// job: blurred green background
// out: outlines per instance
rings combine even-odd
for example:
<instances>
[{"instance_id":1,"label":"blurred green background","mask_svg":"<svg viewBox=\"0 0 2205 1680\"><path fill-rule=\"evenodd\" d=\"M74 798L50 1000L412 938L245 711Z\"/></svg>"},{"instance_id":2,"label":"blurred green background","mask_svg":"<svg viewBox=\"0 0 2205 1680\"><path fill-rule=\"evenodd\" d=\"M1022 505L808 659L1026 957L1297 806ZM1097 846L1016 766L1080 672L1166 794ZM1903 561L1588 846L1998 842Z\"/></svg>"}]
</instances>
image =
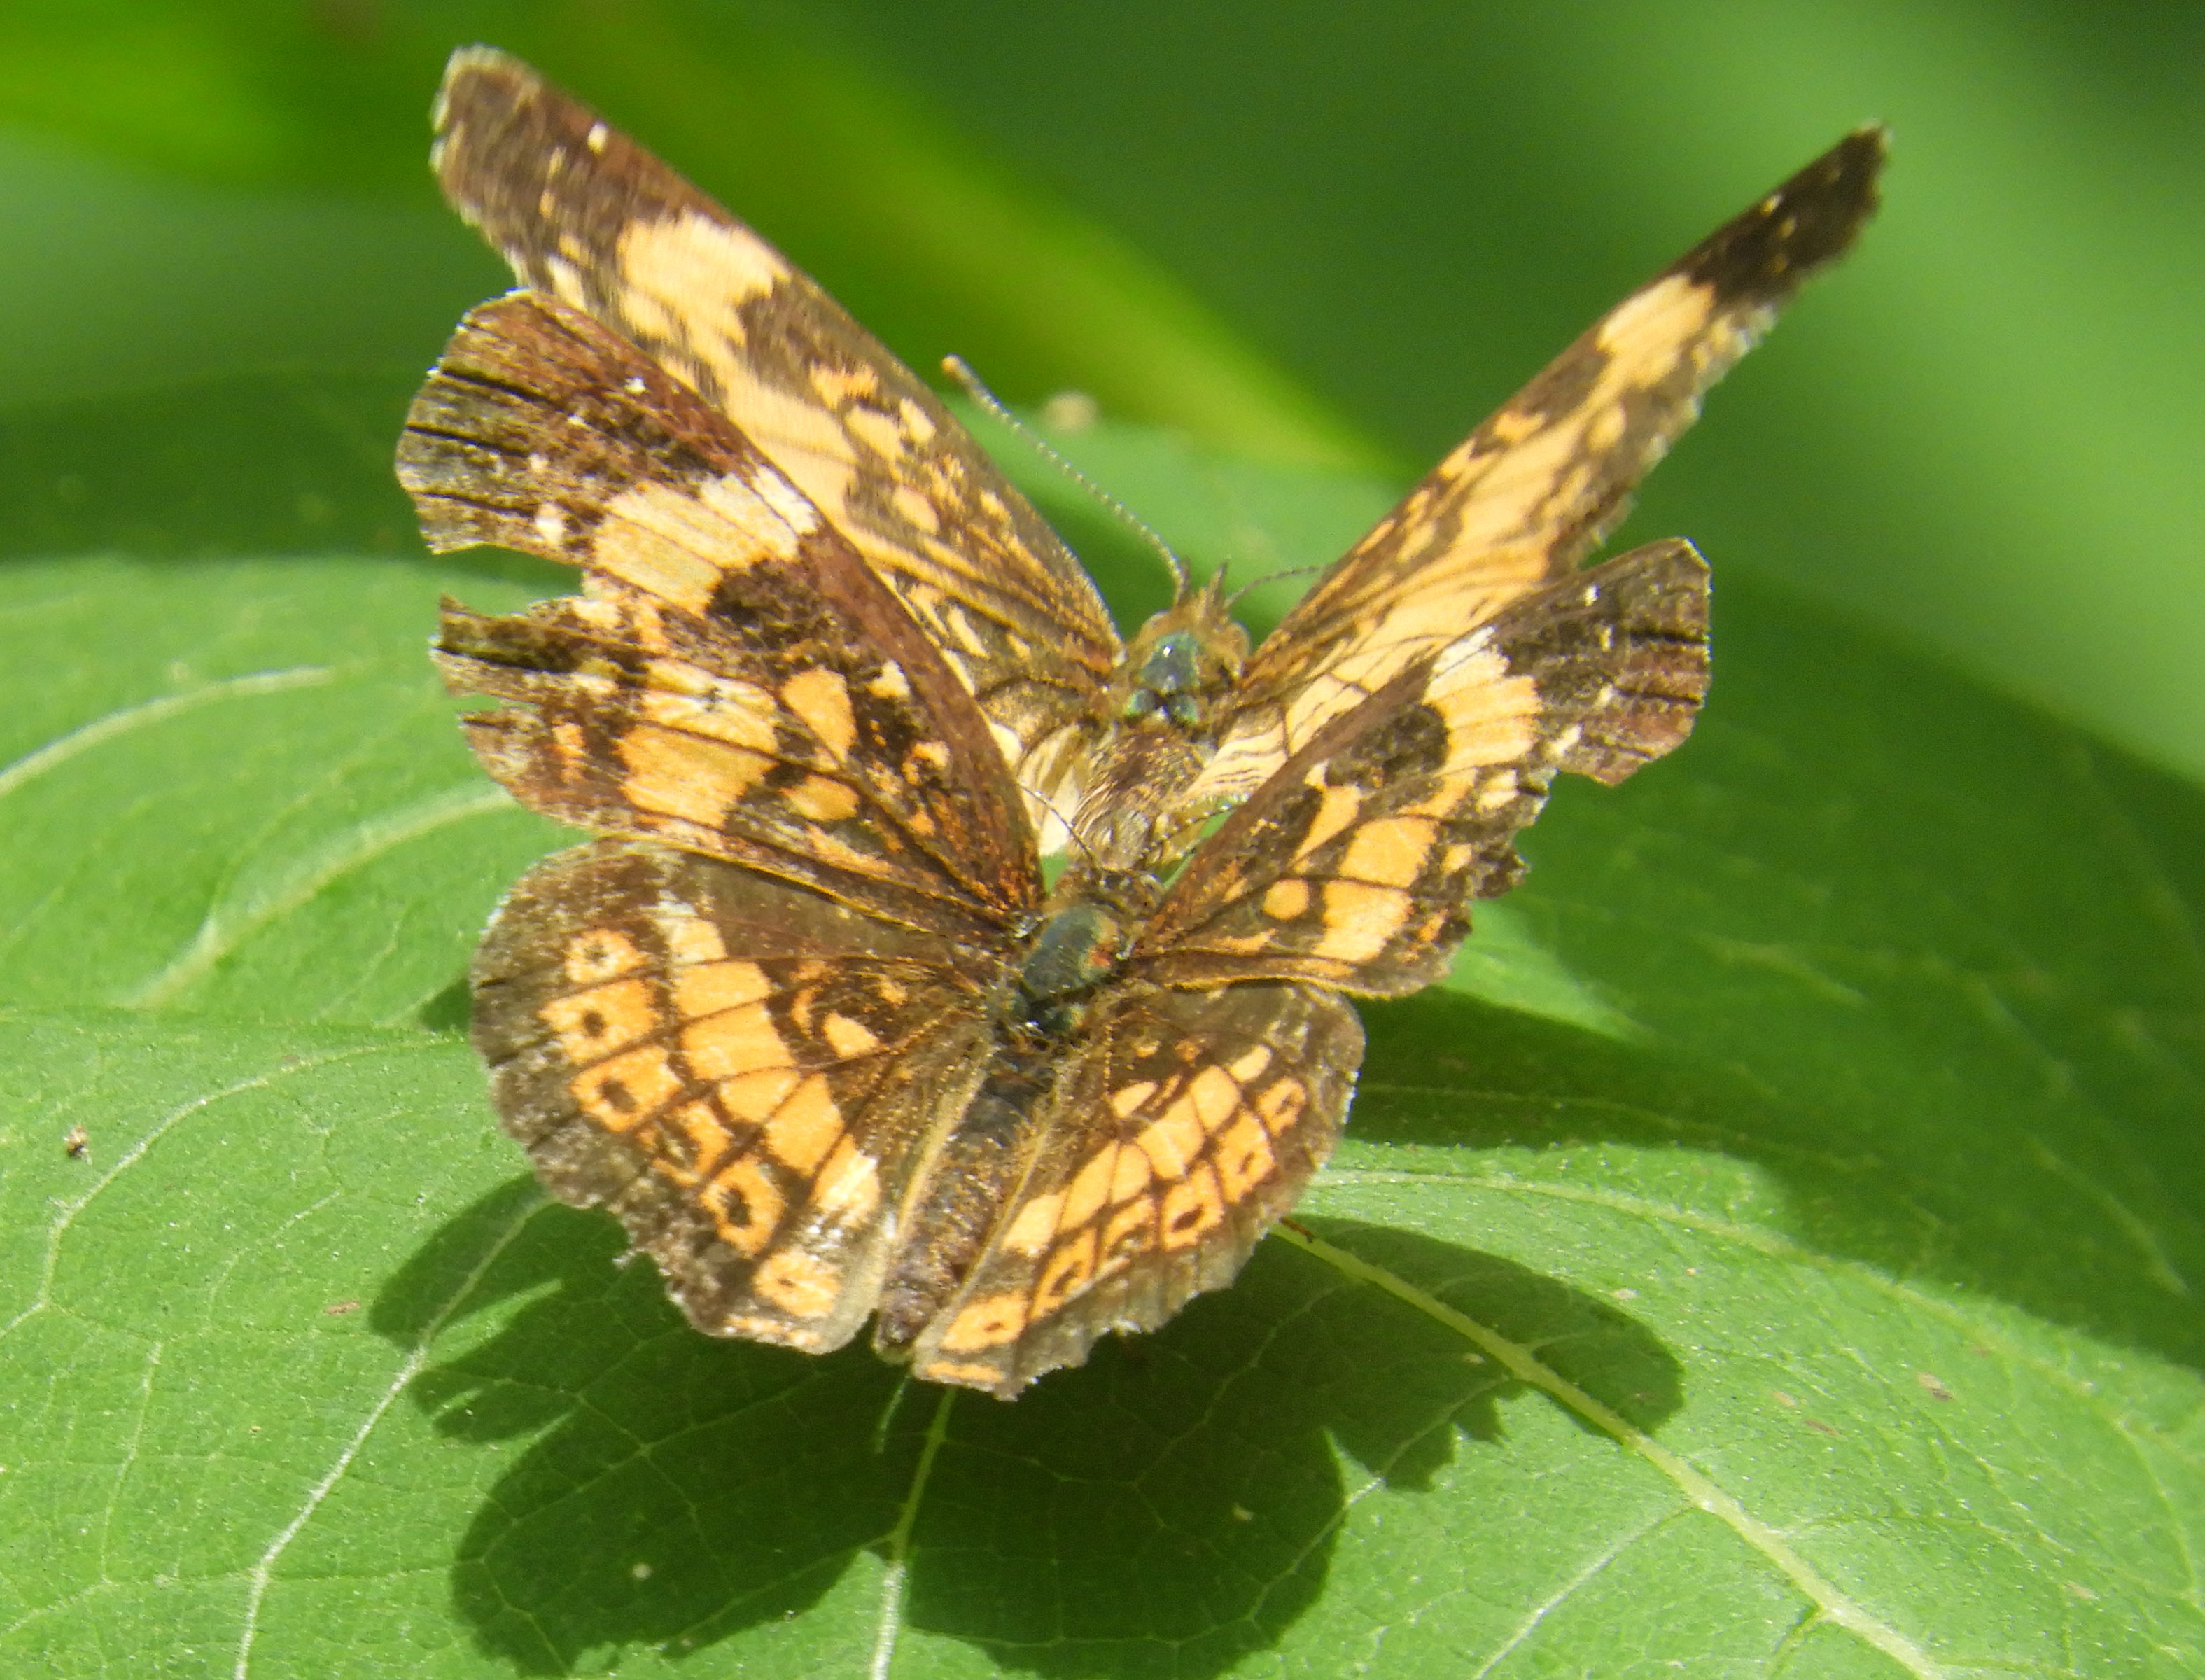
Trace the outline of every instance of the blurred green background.
<instances>
[{"instance_id":1,"label":"blurred green background","mask_svg":"<svg viewBox=\"0 0 2205 1680\"><path fill-rule=\"evenodd\" d=\"M245 531L259 547L410 540L384 474L398 406L463 307L500 287L502 272L436 200L425 166L425 106L450 46L484 39L532 58L779 240L917 365L957 349L1016 402L1078 387L1117 419L1156 422L1258 459L1406 476L1438 454L1623 291L1863 118L1896 131L1886 211L1857 255L1715 397L1712 419L1655 478L1626 537L1690 533L1718 565L1796 585L2194 777L2205 770L2205 572L2199 557L2205 253L2205 9L2191 3L1853 3L1270 5L1151 0L1073 8L964 0L953 3L185 3L12 1L0 21L0 483L15 502L6 552L68 545L87 502L137 510L156 535L197 439L204 391L259 391L268 436L338 438L342 471ZM86 430L127 390L146 392L140 432Z\"/></svg>"}]
</instances>

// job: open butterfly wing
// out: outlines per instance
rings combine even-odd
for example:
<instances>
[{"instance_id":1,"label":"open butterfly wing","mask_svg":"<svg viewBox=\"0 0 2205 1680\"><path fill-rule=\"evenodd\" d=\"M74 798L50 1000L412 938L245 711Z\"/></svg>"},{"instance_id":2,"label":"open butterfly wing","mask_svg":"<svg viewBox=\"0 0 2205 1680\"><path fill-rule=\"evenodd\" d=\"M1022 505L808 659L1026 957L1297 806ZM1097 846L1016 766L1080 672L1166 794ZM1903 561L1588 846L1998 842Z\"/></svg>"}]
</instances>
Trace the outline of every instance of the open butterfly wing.
<instances>
[{"instance_id":1,"label":"open butterfly wing","mask_svg":"<svg viewBox=\"0 0 2205 1680\"><path fill-rule=\"evenodd\" d=\"M1144 988L1120 995L1090 1021L1034 1114L1027 1146L985 1249L909 1347L883 1350L911 1359L915 1375L1013 1396L1045 1371L1081 1362L1101 1334L1160 1327L1193 1294L1229 1284L1271 1222L1287 1212L1336 1143L1364 1048L1360 1022L1346 1000L1311 986L1257 982L1192 993Z\"/></svg>"},{"instance_id":2,"label":"open butterfly wing","mask_svg":"<svg viewBox=\"0 0 2205 1680\"><path fill-rule=\"evenodd\" d=\"M1512 838L1540 810L1554 774L1566 769L1614 783L1686 736L1706 686L1706 566L1686 543L1655 543L1554 583L1507 608L1488 624L1417 660L1303 747L1198 848L1138 941L1129 971L1165 985L1192 988L1251 978L1299 978L1360 994L1399 994L1436 980L1468 926L1465 900L1504 893L1522 874Z\"/></svg>"},{"instance_id":3,"label":"open butterfly wing","mask_svg":"<svg viewBox=\"0 0 2205 1680\"><path fill-rule=\"evenodd\" d=\"M1875 206L1886 138L1880 128L1856 132L1624 300L1474 432L1316 584L1254 654L1225 721L1219 751L1185 796L1189 807L1216 806L1246 796L1321 732L1423 656L1434 654L1527 594L1568 576L1626 510L1630 490L1697 417L1703 394L1750 347L1803 280L1845 252Z\"/></svg>"},{"instance_id":4,"label":"open butterfly wing","mask_svg":"<svg viewBox=\"0 0 2205 1680\"><path fill-rule=\"evenodd\" d=\"M733 422L853 543L936 642L997 731L1005 755L1028 790L1046 795L1085 744L1122 649L1098 593L1072 554L928 388L783 255L650 153L515 59L486 47L455 54L437 103L436 171L449 200L506 258L526 284L597 318L674 372Z\"/></svg>"},{"instance_id":5,"label":"open butterfly wing","mask_svg":"<svg viewBox=\"0 0 2205 1680\"><path fill-rule=\"evenodd\" d=\"M529 872L502 904L472 965L474 1042L491 1072L496 1107L552 1194L574 1205L605 1205L664 1273L673 1297L699 1330L823 1352L848 1341L873 1310L897 1231L896 1209L942 1127L969 1095L988 1038L976 982L956 966L948 941L881 923L799 887L648 842L605 840L554 855Z\"/></svg>"},{"instance_id":6,"label":"open butterfly wing","mask_svg":"<svg viewBox=\"0 0 2205 1680\"><path fill-rule=\"evenodd\" d=\"M523 617L484 617L448 605L439 656L455 688L517 703L467 720L475 749L493 774L534 810L597 832L646 836L798 881L906 924L996 930L1033 909L1042 891L1031 828L983 720L930 640L831 524L728 422L647 356L580 312L526 292L482 306L468 315L410 412L398 466L434 548L494 542L584 568L586 595L547 602Z\"/></svg>"}]
</instances>

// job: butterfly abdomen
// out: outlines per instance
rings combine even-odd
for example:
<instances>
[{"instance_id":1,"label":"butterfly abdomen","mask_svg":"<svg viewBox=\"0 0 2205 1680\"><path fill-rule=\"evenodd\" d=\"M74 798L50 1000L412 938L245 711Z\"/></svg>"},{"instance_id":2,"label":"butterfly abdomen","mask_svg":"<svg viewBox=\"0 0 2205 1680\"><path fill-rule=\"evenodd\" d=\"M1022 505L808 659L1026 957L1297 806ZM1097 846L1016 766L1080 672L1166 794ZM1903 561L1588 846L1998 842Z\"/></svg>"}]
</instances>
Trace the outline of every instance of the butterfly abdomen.
<instances>
[{"instance_id":1,"label":"butterfly abdomen","mask_svg":"<svg viewBox=\"0 0 2205 1680\"><path fill-rule=\"evenodd\" d=\"M1026 1151L1050 1089L1055 1046L1044 1039L1014 1037L1000 1046L972 1098L919 1181L879 1297L874 1344L885 1356L902 1356L951 1297L978 1258L1025 1166Z\"/></svg>"}]
</instances>

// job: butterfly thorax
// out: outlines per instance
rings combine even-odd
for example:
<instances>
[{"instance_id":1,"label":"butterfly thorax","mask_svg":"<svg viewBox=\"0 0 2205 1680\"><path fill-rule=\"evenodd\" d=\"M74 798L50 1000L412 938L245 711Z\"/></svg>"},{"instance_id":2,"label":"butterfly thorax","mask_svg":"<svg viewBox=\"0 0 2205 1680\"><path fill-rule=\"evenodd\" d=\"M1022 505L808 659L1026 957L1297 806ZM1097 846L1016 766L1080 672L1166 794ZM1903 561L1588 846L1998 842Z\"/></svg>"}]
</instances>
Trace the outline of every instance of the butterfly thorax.
<instances>
[{"instance_id":1,"label":"butterfly thorax","mask_svg":"<svg viewBox=\"0 0 2205 1680\"><path fill-rule=\"evenodd\" d=\"M1034 933L1026 956L1016 972L1013 1007L1019 1028L1060 1039L1076 1029L1085 1000L1116 971L1126 943L1126 923L1108 904L1085 899L1045 918Z\"/></svg>"},{"instance_id":2,"label":"butterfly thorax","mask_svg":"<svg viewBox=\"0 0 2205 1680\"><path fill-rule=\"evenodd\" d=\"M1219 721L1236 691L1249 650L1248 633L1230 616L1221 587L1221 573L1149 620L1131 644L1108 698L1109 733L1094 754L1072 828L1094 858L1106 869L1156 873L1167 867L1187 826L1179 822L1179 797L1215 748Z\"/></svg>"}]
</instances>

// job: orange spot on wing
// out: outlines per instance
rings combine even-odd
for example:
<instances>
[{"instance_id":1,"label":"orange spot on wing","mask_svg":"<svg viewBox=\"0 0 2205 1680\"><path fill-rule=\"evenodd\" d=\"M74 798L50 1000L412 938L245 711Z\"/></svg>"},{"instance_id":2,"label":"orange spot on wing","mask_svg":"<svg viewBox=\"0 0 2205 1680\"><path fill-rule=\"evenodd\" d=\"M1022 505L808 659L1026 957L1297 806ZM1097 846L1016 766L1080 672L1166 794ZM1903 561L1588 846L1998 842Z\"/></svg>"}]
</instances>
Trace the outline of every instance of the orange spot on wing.
<instances>
[{"instance_id":1,"label":"orange spot on wing","mask_svg":"<svg viewBox=\"0 0 2205 1680\"><path fill-rule=\"evenodd\" d=\"M1003 1380L1005 1373L995 1366L974 1362L944 1361L936 1359L914 1373L922 1380L945 1384L958 1384L984 1388L992 1386Z\"/></svg>"},{"instance_id":2,"label":"orange spot on wing","mask_svg":"<svg viewBox=\"0 0 2205 1680\"><path fill-rule=\"evenodd\" d=\"M1128 1202L1110 1214L1100 1231L1101 1250L1107 1261L1119 1261L1151 1246L1156 1209L1154 1201L1144 1196Z\"/></svg>"},{"instance_id":3,"label":"orange spot on wing","mask_svg":"<svg viewBox=\"0 0 2205 1680\"><path fill-rule=\"evenodd\" d=\"M1356 882L1335 880L1324 884L1324 934L1311 950L1314 955L1350 963L1366 961L1378 955L1407 922L1412 906L1407 894L1399 889Z\"/></svg>"},{"instance_id":4,"label":"orange spot on wing","mask_svg":"<svg viewBox=\"0 0 2205 1680\"><path fill-rule=\"evenodd\" d=\"M657 988L647 979L636 977L610 982L584 992L550 1000L538 1012L539 1017L556 1034L562 1049L572 1063L584 1065L650 1036L659 1024Z\"/></svg>"},{"instance_id":5,"label":"orange spot on wing","mask_svg":"<svg viewBox=\"0 0 2205 1680\"><path fill-rule=\"evenodd\" d=\"M1157 1088L1154 1081L1144 1081L1124 1087L1111 1095L1108 1100L1110 1107L1121 1119L1129 1117L1143 1107L1154 1094Z\"/></svg>"},{"instance_id":6,"label":"orange spot on wing","mask_svg":"<svg viewBox=\"0 0 2205 1680\"><path fill-rule=\"evenodd\" d=\"M1320 806L1296 852L1297 859L1305 858L1349 826L1362 806L1362 795L1353 786L1318 786Z\"/></svg>"},{"instance_id":7,"label":"orange spot on wing","mask_svg":"<svg viewBox=\"0 0 2205 1680\"><path fill-rule=\"evenodd\" d=\"M1245 1199L1270 1174L1276 1162L1269 1134L1255 1114L1244 1112L1239 1119L1219 1135L1213 1161L1227 1201L1236 1205Z\"/></svg>"},{"instance_id":8,"label":"orange spot on wing","mask_svg":"<svg viewBox=\"0 0 2205 1680\"><path fill-rule=\"evenodd\" d=\"M717 1014L757 1002L769 996L773 989L759 965L746 960L710 961L677 971L673 978L673 993L675 1007L682 1016L690 1019ZM716 929L712 931L714 945L719 944Z\"/></svg>"},{"instance_id":9,"label":"orange spot on wing","mask_svg":"<svg viewBox=\"0 0 2205 1680\"><path fill-rule=\"evenodd\" d=\"M672 959L679 965L698 965L724 960L727 955L723 941L717 926L703 917L692 915L673 915L661 917L662 932Z\"/></svg>"},{"instance_id":10,"label":"orange spot on wing","mask_svg":"<svg viewBox=\"0 0 2205 1680\"><path fill-rule=\"evenodd\" d=\"M814 668L798 674L783 685L780 695L783 704L839 759L846 757L855 742L856 727L847 686L839 674L823 668Z\"/></svg>"},{"instance_id":11,"label":"orange spot on wing","mask_svg":"<svg viewBox=\"0 0 2205 1680\"><path fill-rule=\"evenodd\" d=\"M786 1250L769 1256L760 1263L752 1285L757 1294L770 1304L796 1318L819 1318L831 1311L839 1291L839 1277L831 1265L817 1256L795 1250Z\"/></svg>"},{"instance_id":12,"label":"orange spot on wing","mask_svg":"<svg viewBox=\"0 0 2205 1680\"><path fill-rule=\"evenodd\" d=\"M1161 1245L1169 1251L1193 1246L1223 1221L1226 1212L1225 1196L1215 1176L1205 1165L1166 1190L1162 1198L1159 1219Z\"/></svg>"},{"instance_id":13,"label":"orange spot on wing","mask_svg":"<svg viewBox=\"0 0 2205 1680\"><path fill-rule=\"evenodd\" d=\"M1056 1310L1092 1283L1097 1258L1097 1234L1091 1230L1072 1239L1048 1259L1043 1268L1036 1289L1035 1310L1043 1313Z\"/></svg>"},{"instance_id":14,"label":"orange spot on wing","mask_svg":"<svg viewBox=\"0 0 2205 1680\"><path fill-rule=\"evenodd\" d=\"M1230 1072L1213 1063L1198 1072L1191 1083L1187 1094L1205 1131L1214 1130L1217 1124L1237 1110L1240 1099L1239 1086Z\"/></svg>"},{"instance_id":15,"label":"orange spot on wing","mask_svg":"<svg viewBox=\"0 0 2205 1680\"><path fill-rule=\"evenodd\" d=\"M1134 1137L1132 1144L1146 1155L1156 1177L1168 1179L1179 1178L1200 1155L1205 1138L1205 1129L1192 1098L1184 1094L1168 1105L1161 1116Z\"/></svg>"},{"instance_id":16,"label":"orange spot on wing","mask_svg":"<svg viewBox=\"0 0 2205 1680\"><path fill-rule=\"evenodd\" d=\"M1298 1079L1283 1077L1257 1094L1251 1105L1273 1137L1278 1137L1299 1122L1309 1105L1309 1095L1305 1086Z\"/></svg>"},{"instance_id":17,"label":"orange spot on wing","mask_svg":"<svg viewBox=\"0 0 2205 1680\"><path fill-rule=\"evenodd\" d=\"M579 1073L569 1083L570 1092L579 1107L603 1126L616 1133L627 1133L681 1093L682 1087L664 1050L657 1047L647 1047L627 1052Z\"/></svg>"},{"instance_id":18,"label":"orange spot on wing","mask_svg":"<svg viewBox=\"0 0 2205 1680\"><path fill-rule=\"evenodd\" d=\"M881 1042L877 1036L859 1021L849 1016L829 1012L819 1022L819 1033L839 1058L845 1060L852 1060L877 1049Z\"/></svg>"},{"instance_id":19,"label":"orange spot on wing","mask_svg":"<svg viewBox=\"0 0 2205 1680\"><path fill-rule=\"evenodd\" d=\"M1022 1294L1006 1291L977 1298L963 1308L944 1329L937 1345L948 1352L967 1352L999 1345L1013 1340L1024 1331L1028 1320L1028 1303Z\"/></svg>"},{"instance_id":20,"label":"orange spot on wing","mask_svg":"<svg viewBox=\"0 0 2205 1680\"><path fill-rule=\"evenodd\" d=\"M1268 1045L1257 1043L1227 1066L1227 1072L1239 1086L1245 1088L1263 1072L1273 1059L1273 1052Z\"/></svg>"},{"instance_id":21,"label":"orange spot on wing","mask_svg":"<svg viewBox=\"0 0 2205 1680\"><path fill-rule=\"evenodd\" d=\"M776 1160L795 1172L809 1176L816 1171L844 1134L841 1116L824 1076L814 1073L805 1077L776 1112L764 1123L764 1141Z\"/></svg>"},{"instance_id":22,"label":"orange spot on wing","mask_svg":"<svg viewBox=\"0 0 2205 1680\"><path fill-rule=\"evenodd\" d=\"M675 1111L668 1121L686 1145L686 1161L676 1159L670 1154L660 1157L653 1162L666 1177L686 1186L693 1185L711 1175L734 1140L710 1104L692 1101Z\"/></svg>"},{"instance_id":23,"label":"orange spot on wing","mask_svg":"<svg viewBox=\"0 0 2205 1680\"><path fill-rule=\"evenodd\" d=\"M1023 1254L1034 1255L1043 1251L1062 1226L1066 1196L1060 1192L1029 1198L1018 1210L999 1239L1004 1247Z\"/></svg>"},{"instance_id":24,"label":"orange spot on wing","mask_svg":"<svg viewBox=\"0 0 2205 1680\"><path fill-rule=\"evenodd\" d=\"M811 822L841 822L853 815L860 804L857 793L847 785L826 777L813 775L784 791L783 797L796 814Z\"/></svg>"},{"instance_id":25,"label":"orange spot on wing","mask_svg":"<svg viewBox=\"0 0 2205 1680\"><path fill-rule=\"evenodd\" d=\"M728 810L772 768L773 761L763 754L646 725L638 725L619 736L618 751L627 772L621 786L626 797L641 809L686 820L708 828L718 828Z\"/></svg>"},{"instance_id":26,"label":"orange spot on wing","mask_svg":"<svg viewBox=\"0 0 2205 1680\"><path fill-rule=\"evenodd\" d=\"M747 1155L729 1165L699 1193L699 1200L714 1223L719 1238L739 1253L752 1258L765 1249L784 1211L786 1199L761 1162Z\"/></svg>"},{"instance_id":27,"label":"orange spot on wing","mask_svg":"<svg viewBox=\"0 0 2205 1680\"><path fill-rule=\"evenodd\" d=\"M602 928L587 930L570 941L564 956L564 970L568 979L577 984L585 985L633 971L645 965L648 959L629 936L615 929Z\"/></svg>"},{"instance_id":28,"label":"orange spot on wing","mask_svg":"<svg viewBox=\"0 0 2205 1680\"><path fill-rule=\"evenodd\" d=\"M858 1149L853 1139L845 1135L818 1174L812 1193L812 1205L839 1224L855 1225L870 1218L881 1203L877 1161Z\"/></svg>"},{"instance_id":29,"label":"orange spot on wing","mask_svg":"<svg viewBox=\"0 0 2205 1680\"><path fill-rule=\"evenodd\" d=\"M1407 887L1417 880L1429 853L1436 830L1432 823L1416 817L1397 816L1374 820L1360 827L1351 838L1339 865L1340 875L1354 880L1395 887Z\"/></svg>"},{"instance_id":30,"label":"orange spot on wing","mask_svg":"<svg viewBox=\"0 0 2205 1680\"><path fill-rule=\"evenodd\" d=\"M776 1026L767 1006L761 1002L716 1012L688 1023L681 1032L681 1046L692 1069L704 1080L728 1079L761 1069L791 1066L794 1061Z\"/></svg>"}]
</instances>

